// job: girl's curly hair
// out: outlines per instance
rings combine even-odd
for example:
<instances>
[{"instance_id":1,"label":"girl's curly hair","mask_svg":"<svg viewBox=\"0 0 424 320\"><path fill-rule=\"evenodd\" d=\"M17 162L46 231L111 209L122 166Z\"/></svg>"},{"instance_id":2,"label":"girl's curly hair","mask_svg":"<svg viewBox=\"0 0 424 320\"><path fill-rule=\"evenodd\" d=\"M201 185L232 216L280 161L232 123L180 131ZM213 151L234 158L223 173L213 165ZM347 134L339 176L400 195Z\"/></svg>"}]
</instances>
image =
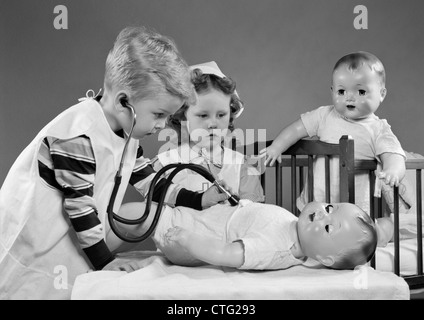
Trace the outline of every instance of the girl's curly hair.
<instances>
[{"instance_id":1,"label":"girl's curly hair","mask_svg":"<svg viewBox=\"0 0 424 320\"><path fill-rule=\"evenodd\" d=\"M226 77L222 78L213 74L205 74L199 69L194 69L191 73L191 80L195 88L196 93L199 94L206 92L212 89L218 90L227 95L231 95L230 104L230 116L229 127L230 131L234 131L234 125L235 115L243 108L243 103L235 92L236 84L231 78ZM190 106L186 103L175 113L168 118L168 127L174 129L178 134L178 143L181 144L181 121L186 121L186 112L189 107Z\"/></svg>"}]
</instances>

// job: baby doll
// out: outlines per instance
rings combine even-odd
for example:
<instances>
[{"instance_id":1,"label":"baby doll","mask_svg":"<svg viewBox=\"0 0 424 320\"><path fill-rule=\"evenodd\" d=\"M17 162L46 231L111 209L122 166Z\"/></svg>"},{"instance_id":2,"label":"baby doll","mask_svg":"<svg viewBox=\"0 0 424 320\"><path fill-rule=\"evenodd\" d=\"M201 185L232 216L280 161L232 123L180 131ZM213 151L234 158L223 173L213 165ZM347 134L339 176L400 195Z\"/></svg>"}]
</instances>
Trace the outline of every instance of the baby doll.
<instances>
[{"instance_id":1,"label":"baby doll","mask_svg":"<svg viewBox=\"0 0 424 320\"><path fill-rule=\"evenodd\" d=\"M187 266L195 266L207 264L251 270L285 269L295 265L303 264L307 258L312 258L327 267L335 269L352 269L369 261L374 254L377 244L377 233L375 225L370 216L357 206L349 203L340 203L330 204L313 202L306 205L298 218L284 208L270 204L254 203L248 200L242 200L237 207L220 204L202 211L181 207L174 208L166 207L161 216L153 236L154 242L172 263ZM130 203L125 205L120 209L127 212L142 212L143 203ZM133 263L131 269L138 269Z\"/></svg>"},{"instance_id":2,"label":"baby doll","mask_svg":"<svg viewBox=\"0 0 424 320\"><path fill-rule=\"evenodd\" d=\"M391 130L386 120L380 119L374 114L386 96L387 91L385 87L385 72L384 67L380 60L372 54L365 52L355 52L342 57L335 65L332 76L332 93L333 105L321 107L301 115L301 118L282 130L269 147L261 151L262 156L266 156L265 164L273 165L276 160L281 161L281 154L299 139L316 136L322 141L329 143L337 143L342 135L349 135L353 137L355 144L355 159L378 160L382 165L382 171L378 174L378 178L389 186L399 185L405 174L405 154L398 140ZM323 157L317 157L314 164L314 199L308 199L304 191L297 202L300 211L308 201L324 201L325 197L324 182L324 161ZM356 192L355 203L369 213L369 183L367 174L357 174L356 178ZM338 158L331 162L331 202L339 202L338 171Z\"/></svg>"}]
</instances>

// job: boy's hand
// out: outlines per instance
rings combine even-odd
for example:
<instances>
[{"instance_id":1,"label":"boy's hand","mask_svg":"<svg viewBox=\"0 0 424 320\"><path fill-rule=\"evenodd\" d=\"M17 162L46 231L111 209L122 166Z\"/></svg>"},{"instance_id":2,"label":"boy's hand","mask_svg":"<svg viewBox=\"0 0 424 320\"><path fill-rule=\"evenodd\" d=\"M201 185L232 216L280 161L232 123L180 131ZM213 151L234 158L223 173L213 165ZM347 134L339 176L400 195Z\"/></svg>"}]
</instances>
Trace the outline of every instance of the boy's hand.
<instances>
[{"instance_id":1,"label":"boy's hand","mask_svg":"<svg viewBox=\"0 0 424 320\"><path fill-rule=\"evenodd\" d=\"M264 164L266 167L269 163L271 167L272 166L274 165L275 161L278 161L280 163L282 162L282 158L281 155L282 151L278 148L272 145L268 146L270 147L265 148L260 151L259 157L266 157L264 163Z\"/></svg>"},{"instance_id":2,"label":"boy's hand","mask_svg":"<svg viewBox=\"0 0 424 320\"><path fill-rule=\"evenodd\" d=\"M143 265L139 262L141 261L118 258L115 258L115 259L105 266L102 270L105 271L125 271L128 273L132 272L139 269L143 267Z\"/></svg>"},{"instance_id":3,"label":"boy's hand","mask_svg":"<svg viewBox=\"0 0 424 320\"><path fill-rule=\"evenodd\" d=\"M219 189L214 185L207 190L203 193L202 200L202 208L204 208L205 209L224 201L228 199L229 198L227 194L223 193L221 193ZM224 185L221 181L220 183L225 187L223 188L226 188L225 183Z\"/></svg>"}]
</instances>

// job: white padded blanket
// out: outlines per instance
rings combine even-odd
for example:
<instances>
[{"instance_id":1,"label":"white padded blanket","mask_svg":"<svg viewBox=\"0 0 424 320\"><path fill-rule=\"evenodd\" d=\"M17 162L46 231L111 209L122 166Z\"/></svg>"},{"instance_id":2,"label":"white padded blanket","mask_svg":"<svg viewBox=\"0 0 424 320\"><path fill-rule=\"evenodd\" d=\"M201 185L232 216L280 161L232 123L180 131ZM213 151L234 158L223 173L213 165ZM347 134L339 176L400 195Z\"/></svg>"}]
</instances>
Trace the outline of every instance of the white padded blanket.
<instances>
[{"instance_id":1,"label":"white padded blanket","mask_svg":"<svg viewBox=\"0 0 424 320\"><path fill-rule=\"evenodd\" d=\"M150 252L142 251L125 254L125 258L142 260L143 268L131 273L115 271L100 271L84 274L77 277L72 293L72 299L78 300L85 299L116 299L209 300L215 299L224 300L243 300L304 299L361 299L365 300L376 299L386 300L391 299L407 300L410 296L409 288L404 280L390 272L377 271L367 266L363 266L355 270L331 270L311 263L307 266L296 266L285 270L269 271L241 271L233 269L210 266L197 267L193 268L173 265L159 252Z\"/></svg>"},{"instance_id":2,"label":"white padded blanket","mask_svg":"<svg viewBox=\"0 0 424 320\"><path fill-rule=\"evenodd\" d=\"M400 241L400 274L404 276L417 274L417 238L413 239L404 239ZM376 255L376 263L375 267L377 270L394 272L394 243L389 243L386 247L382 248L377 248Z\"/></svg>"}]
</instances>

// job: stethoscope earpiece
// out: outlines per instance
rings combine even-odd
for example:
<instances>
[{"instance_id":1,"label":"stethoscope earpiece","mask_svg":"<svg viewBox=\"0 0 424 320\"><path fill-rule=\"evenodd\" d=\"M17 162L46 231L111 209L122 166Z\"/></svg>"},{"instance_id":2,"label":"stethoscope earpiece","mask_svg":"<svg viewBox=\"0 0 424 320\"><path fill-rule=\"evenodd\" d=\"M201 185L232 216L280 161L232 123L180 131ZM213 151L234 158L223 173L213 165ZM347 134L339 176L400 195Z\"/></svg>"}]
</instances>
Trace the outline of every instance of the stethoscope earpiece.
<instances>
[{"instance_id":1,"label":"stethoscope earpiece","mask_svg":"<svg viewBox=\"0 0 424 320\"><path fill-rule=\"evenodd\" d=\"M127 96L122 96L119 101L122 106L127 108L128 106L128 100Z\"/></svg>"},{"instance_id":2,"label":"stethoscope earpiece","mask_svg":"<svg viewBox=\"0 0 424 320\"><path fill-rule=\"evenodd\" d=\"M122 170L127 152L128 144L132 136L133 131L136 123L136 115L135 110L133 106L129 104L126 94L119 99L120 104L125 108L129 108L131 112L132 123L131 126L130 131L126 140L121 158L121 160L117 174L120 178L122 174Z\"/></svg>"}]
</instances>

